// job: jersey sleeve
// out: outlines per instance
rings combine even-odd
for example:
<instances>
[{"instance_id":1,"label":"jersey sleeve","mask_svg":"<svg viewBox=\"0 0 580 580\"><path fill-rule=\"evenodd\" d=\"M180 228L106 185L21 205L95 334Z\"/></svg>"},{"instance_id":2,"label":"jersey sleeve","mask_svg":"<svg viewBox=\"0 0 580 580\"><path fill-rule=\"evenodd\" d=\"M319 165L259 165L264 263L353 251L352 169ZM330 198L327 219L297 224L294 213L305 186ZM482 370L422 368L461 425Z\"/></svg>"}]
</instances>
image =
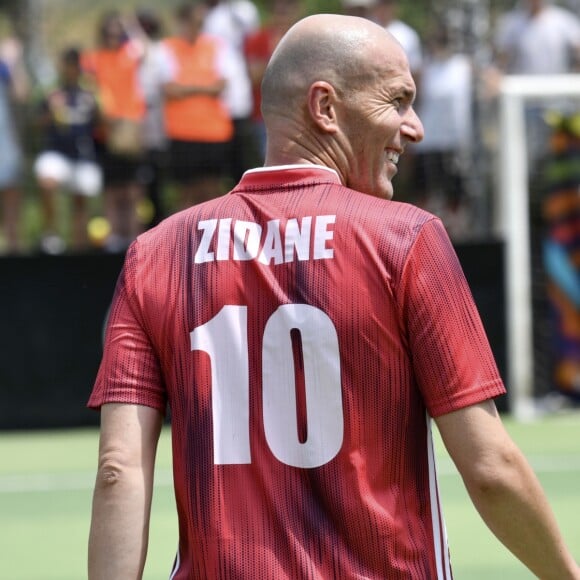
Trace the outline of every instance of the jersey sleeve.
<instances>
[{"instance_id":1,"label":"jersey sleeve","mask_svg":"<svg viewBox=\"0 0 580 580\"><path fill-rule=\"evenodd\" d=\"M158 358L143 321L142 310L139 297L142 293L138 287L139 271L138 242L134 242L128 251L124 266L118 280L110 312L106 331L103 356L92 393L88 402L89 408L98 408L107 403L116 403L137 404L152 407L164 413L166 408L166 395Z\"/></svg>"},{"instance_id":2,"label":"jersey sleeve","mask_svg":"<svg viewBox=\"0 0 580 580\"><path fill-rule=\"evenodd\" d=\"M439 220L434 219L423 225L407 258L401 280L403 301L402 305L402 323L407 333L415 374L427 408L433 418L505 393L505 389L501 379L479 315L459 261L443 226Z\"/></svg>"}]
</instances>

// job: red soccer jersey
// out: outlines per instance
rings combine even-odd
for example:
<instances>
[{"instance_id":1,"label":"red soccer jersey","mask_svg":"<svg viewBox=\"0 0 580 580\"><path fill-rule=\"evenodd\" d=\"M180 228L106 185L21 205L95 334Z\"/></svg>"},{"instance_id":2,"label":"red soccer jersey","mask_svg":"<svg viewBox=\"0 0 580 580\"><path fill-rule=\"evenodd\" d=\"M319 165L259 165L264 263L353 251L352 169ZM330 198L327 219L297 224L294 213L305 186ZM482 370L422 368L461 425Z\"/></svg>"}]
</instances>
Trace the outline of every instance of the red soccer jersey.
<instances>
[{"instance_id":1,"label":"red soccer jersey","mask_svg":"<svg viewBox=\"0 0 580 580\"><path fill-rule=\"evenodd\" d=\"M438 498L429 418L505 393L463 273L440 220L415 207L362 194L342 186L335 172L314 165L251 170L230 194L179 213L138 238L128 252L111 311L104 356L89 405L94 408L109 402L144 404L164 411L167 401L171 407L175 488L179 521L179 553L172 579L268 579L451 578L444 527Z\"/></svg>"}]
</instances>

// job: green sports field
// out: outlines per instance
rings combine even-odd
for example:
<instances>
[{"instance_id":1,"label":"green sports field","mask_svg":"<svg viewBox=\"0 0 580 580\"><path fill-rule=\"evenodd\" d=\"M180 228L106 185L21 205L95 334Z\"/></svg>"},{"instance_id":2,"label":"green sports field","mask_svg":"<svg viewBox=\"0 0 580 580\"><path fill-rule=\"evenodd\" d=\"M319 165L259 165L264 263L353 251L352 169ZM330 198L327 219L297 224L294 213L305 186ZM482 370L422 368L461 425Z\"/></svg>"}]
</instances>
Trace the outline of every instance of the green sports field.
<instances>
[{"instance_id":1,"label":"green sports field","mask_svg":"<svg viewBox=\"0 0 580 580\"><path fill-rule=\"evenodd\" d=\"M98 434L92 429L68 431L0 434L0 578L8 580L79 580L86 577L86 551ZM525 452L540 477L575 556L580 560L580 414L569 413L524 424L507 421L508 429ZM465 492L460 479L438 441L439 477L454 570L456 580L522 580L532 577L491 535L480 521ZM164 431L160 445L149 554L145 577L150 580L168 577L177 543L176 524L171 483L169 433Z\"/></svg>"}]
</instances>

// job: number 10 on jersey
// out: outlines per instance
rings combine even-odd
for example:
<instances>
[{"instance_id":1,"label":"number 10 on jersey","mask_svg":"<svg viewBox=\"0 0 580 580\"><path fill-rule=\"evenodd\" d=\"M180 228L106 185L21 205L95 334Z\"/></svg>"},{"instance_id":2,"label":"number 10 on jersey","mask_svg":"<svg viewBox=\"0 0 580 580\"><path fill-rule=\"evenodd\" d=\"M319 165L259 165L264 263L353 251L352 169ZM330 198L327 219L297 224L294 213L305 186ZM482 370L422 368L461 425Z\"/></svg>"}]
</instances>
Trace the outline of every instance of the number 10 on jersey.
<instances>
[{"instance_id":1,"label":"number 10 on jersey","mask_svg":"<svg viewBox=\"0 0 580 580\"><path fill-rule=\"evenodd\" d=\"M264 432L271 451L278 460L288 465L301 468L311 468L323 465L334 458L342 445L344 429L338 336L333 322L321 309L305 304L286 304L279 307L266 322L262 338L262 393ZM207 352L211 361L214 464L251 464L249 392L248 306L228 305L222 308L217 315L190 333L191 349ZM307 426L307 440L301 443L298 432L296 385L296 373L291 334L293 330L299 331L302 343Z\"/></svg>"}]
</instances>

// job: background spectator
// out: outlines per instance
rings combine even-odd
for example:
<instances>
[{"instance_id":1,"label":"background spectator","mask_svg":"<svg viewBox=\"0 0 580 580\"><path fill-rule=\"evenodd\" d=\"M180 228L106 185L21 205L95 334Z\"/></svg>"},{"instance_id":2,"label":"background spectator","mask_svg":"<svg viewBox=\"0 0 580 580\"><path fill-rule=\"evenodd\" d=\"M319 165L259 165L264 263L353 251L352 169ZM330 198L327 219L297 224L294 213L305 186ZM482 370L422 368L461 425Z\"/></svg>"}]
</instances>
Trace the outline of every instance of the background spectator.
<instances>
[{"instance_id":1,"label":"background spectator","mask_svg":"<svg viewBox=\"0 0 580 580\"><path fill-rule=\"evenodd\" d=\"M5 239L5 250L11 254L23 250L20 219L21 211L21 202L20 181L23 163L22 152L14 121L13 102L17 94L10 69L6 62L0 60L0 148L2 159L0 166L0 197L2 204L2 220Z\"/></svg>"},{"instance_id":2,"label":"background spectator","mask_svg":"<svg viewBox=\"0 0 580 580\"><path fill-rule=\"evenodd\" d=\"M163 202L164 177L167 165L167 139L164 120L163 86L166 72L171 66L171 56L167 47L162 40L162 24L159 15L149 9L139 9L136 14L136 23L135 35L142 43L143 52L139 70L139 79L142 92L146 102L147 110L144 121L144 130L143 134L145 149L144 167L141 175L145 186L145 192L151 205L151 218L146 225L153 226L159 223L165 215L166 211Z\"/></svg>"},{"instance_id":3,"label":"background spectator","mask_svg":"<svg viewBox=\"0 0 580 580\"><path fill-rule=\"evenodd\" d=\"M245 52L250 78L252 83L254 104L253 113L254 130L262 159L265 157L266 138L265 130L260 108L261 104L261 83L266 66L278 42L288 29L302 16L303 8L301 0L273 0L267 23L256 32L247 38L245 46Z\"/></svg>"},{"instance_id":4,"label":"background spectator","mask_svg":"<svg viewBox=\"0 0 580 580\"><path fill-rule=\"evenodd\" d=\"M411 71L417 83L418 79L417 76L421 69L422 63L422 50L420 37L416 30L398 18L398 3L394 0L375 0L375 4L372 13L372 19L385 28L395 37L404 49L408 59Z\"/></svg>"},{"instance_id":5,"label":"background spectator","mask_svg":"<svg viewBox=\"0 0 580 580\"><path fill-rule=\"evenodd\" d=\"M111 11L102 17L99 27L99 47L85 55L84 64L94 83L104 119L104 130L98 143L99 157L104 171L104 210L112 231L105 243L105 248L110 251L123 251L142 229L137 210L142 194L142 187L138 180L138 170L141 164L144 151L143 128L146 106L139 80L139 68L143 50L136 42L127 42L127 34L119 13Z\"/></svg>"},{"instance_id":6,"label":"background spectator","mask_svg":"<svg viewBox=\"0 0 580 580\"><path fill-rule=\"evenodd\" d=\"M208 7L201 2L184 4L177 9L178 34L164 41L172 56L172 66L168 68L164 86L165 104L165 124L170 143L170 160L172 176L180 190L180 204L182 208L213 198L225 192L223 179L226 172L230 144L233 134L233 126L229 112L221 97L228 77L226 47L220 40L201 32Z\"/></svg>"},{"instance_id":7,"label":"background spectator","mask_svg":"<svg viewBox=\"0 0 580 580\"><path fill-rule=\"evenodd\" d=\"M580 19L572 12L543 0L520 0L513 9L502 16L498 22L495 35L495 63L502 74L539 75L564 74L575 71L580 63ZM529 103L526 107L526 121L528 137L528 158L531 165L547 154L546 144L549 140L550 130L544 120L546 106L539 104ZM550 102L550 107L562 108L567 106L566 99L561 99L558 103Z\"/></svg>"},{"instance_id":8,"label":"background spectator","mask_svg":"<svg viewBox=\"0 0 580 580\"><path fill-rule=\"evenodd\" d=\"M223 98L229 110L234 129L228 171L233 182L237 183L244 171L256 165L258 161L257 146L253 131L252 118L253 105L252 98L252 89L244 54L244 43L247 37L258 29L260 22L258 9L251 0L207 0L209 9L204 22L203 32L219 37L227 46L227 83L223 93Z\"/></svg>"},{"instance_id":9,"label":"background spectator","mask_svg":"<svg viewBox=\"0 0 580 580\"><path fill-rule=\"evenodd\" d=\"M94 135L98 120L98 107L94 94L81 86L81 75L80 52L75 48L68 48L61 54L58 86L43 99L41 104L40 121L43 142L42 151L34 164L34 171L41 193L43 224L43 234L41 240L41 251L51 254L63 253L67 244L59 232L56 197L59 190L64 189L72 193L72 230L71 241L73 250L81 250L87 248L88 198L100 194L102 187L102 172L96 161Z\"/></svg>"},{"instance_id":10,"label":"background spectator","mask_svg":"<svg viewBox=\"0 0 580 580\"><path fill-rule=\"evenodd\" d=\"M502 71L508 74L565 74L575 69L580 63L580 19L573 13L559 6L555 6L544 0L520 0L513 9L502 16L498 22L495 37L496 62Z\"/></svg>"},{"instance_id":11,"label":"background spectator","mask_svg":"<svg viewBox=\"0 0 580 580\"><path fill-rule=\"evenodd\" d=\"M469 155L472 145L473 125L472 84L472 69L469 57L454 50L446 23L438 21L433 27L428 37L428 49L421 75L421 93L417 105L417 111L425 130L424 141L413 146L415 152L414 191L419 195L418 204L442 217L451 236L456 238L468 236L470 229L466 208L466 188L465 179L469 166Z\"/></svg>"}]
</instances>

